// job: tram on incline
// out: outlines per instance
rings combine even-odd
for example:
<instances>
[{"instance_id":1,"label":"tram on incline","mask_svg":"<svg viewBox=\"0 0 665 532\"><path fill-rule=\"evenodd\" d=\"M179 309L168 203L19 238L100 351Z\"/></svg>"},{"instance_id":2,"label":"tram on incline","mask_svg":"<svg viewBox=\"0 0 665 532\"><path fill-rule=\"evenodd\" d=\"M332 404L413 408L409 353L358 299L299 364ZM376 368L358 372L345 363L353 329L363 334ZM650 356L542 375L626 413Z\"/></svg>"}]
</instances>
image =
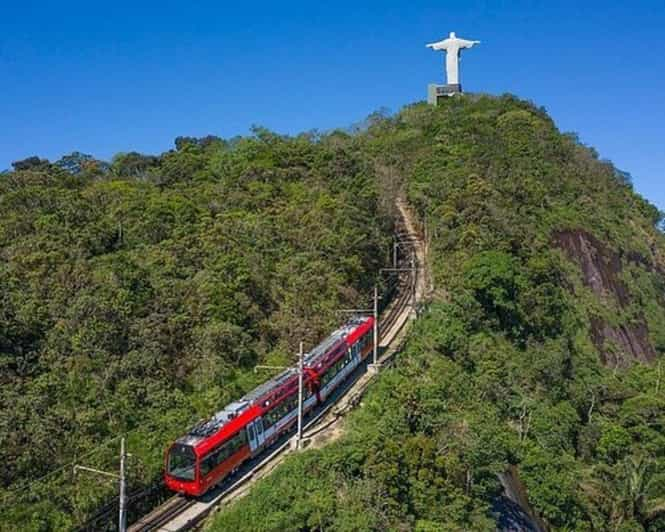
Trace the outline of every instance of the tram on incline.
<instances>
[{"instance_id":1,"label":"tram on incline","mask_svg":"<svg viewBox=\"0 0 665 532\"><path fill-rule=\"evenodd\" d=\"M298 399L298 369L292 367L230 404L207 420L198 424L186 434L175 441L166 452L164 477L166 486L173 491L193 496L200 496L240 467L243 462L259 454L291 429L297 421ZM304 357L303 386L303 416L318 404L325 400L366 358L372 347L372 333L374 317L353 318L335 331Z\"/></svg>"}]
</instances>

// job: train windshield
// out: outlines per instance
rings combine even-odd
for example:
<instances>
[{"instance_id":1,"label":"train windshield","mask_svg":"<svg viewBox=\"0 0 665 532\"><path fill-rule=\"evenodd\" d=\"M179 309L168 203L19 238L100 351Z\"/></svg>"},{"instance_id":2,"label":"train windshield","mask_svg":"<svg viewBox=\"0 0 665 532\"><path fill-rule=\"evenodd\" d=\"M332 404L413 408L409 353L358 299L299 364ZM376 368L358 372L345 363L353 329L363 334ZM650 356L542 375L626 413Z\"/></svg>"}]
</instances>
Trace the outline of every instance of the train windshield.
<instances>
[{"instance_id":1,"label":"train windshield","mask_svg":"<svg viewBox=\"0 0 665 532\"><path fill-rule=\"evenodd\" d=\"M173 477L183 480L195 480L195 467L196 459L192 447L186 445L176 444L170 449L168 460L168 474Z\"/></svg>"}]
</instances>

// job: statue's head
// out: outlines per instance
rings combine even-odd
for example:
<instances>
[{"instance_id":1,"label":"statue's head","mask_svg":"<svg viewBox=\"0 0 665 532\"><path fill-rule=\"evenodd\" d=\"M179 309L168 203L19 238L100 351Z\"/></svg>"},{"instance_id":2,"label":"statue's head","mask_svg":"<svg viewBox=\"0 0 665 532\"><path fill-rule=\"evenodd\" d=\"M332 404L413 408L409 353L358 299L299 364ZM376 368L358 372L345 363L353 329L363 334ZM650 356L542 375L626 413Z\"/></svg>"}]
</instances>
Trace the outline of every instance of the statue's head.
<instances>
[{"instance_id":1,"label":"statue's head","mask_svg":"<svg viewBox=\"0 0 665 532\"><path fill-rule=\"evenodd\" d=\"M456 33L454 32L450 32L449 37L450 38L454 39L455 37L456 39Z\"/></svg>"}]
</instances>

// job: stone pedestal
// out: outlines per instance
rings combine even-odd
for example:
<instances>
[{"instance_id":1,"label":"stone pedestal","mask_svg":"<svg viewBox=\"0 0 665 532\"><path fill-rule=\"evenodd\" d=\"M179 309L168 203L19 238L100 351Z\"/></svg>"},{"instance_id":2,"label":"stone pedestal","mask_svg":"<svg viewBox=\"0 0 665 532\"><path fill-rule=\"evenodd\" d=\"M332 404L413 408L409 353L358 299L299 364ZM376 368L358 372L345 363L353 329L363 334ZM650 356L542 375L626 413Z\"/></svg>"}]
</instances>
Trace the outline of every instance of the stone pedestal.
<instances>
[{"instance_id":1,"label":"stone pedestal","mask_svg":"<svg viewBox=\"0 0 665 532\"><path fill-rule=\"evenodd\" d=\"M443 85L433 84L428 84L428 96L427 100L429 104L433 105L437 105L440 99L446 97L452 96L456 94L460 94L462 91L461 84L447 84Z\"/></svg>"}]
</instances>

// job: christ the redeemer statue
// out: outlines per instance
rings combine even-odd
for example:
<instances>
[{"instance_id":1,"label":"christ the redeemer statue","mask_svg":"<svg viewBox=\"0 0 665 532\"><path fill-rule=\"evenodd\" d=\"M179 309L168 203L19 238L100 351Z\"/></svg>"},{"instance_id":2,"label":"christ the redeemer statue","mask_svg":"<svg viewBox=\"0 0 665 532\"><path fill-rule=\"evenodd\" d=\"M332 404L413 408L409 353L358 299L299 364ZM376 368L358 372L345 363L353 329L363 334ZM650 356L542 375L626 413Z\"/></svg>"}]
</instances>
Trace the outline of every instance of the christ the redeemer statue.
<instances>
[{"instance_id":1,"label":"christ the redeemer statue","mask_svg":"<svg viewBox=\"0 0 665 532\"><path fill-rule=\"evenodd\" d=\"M459 67L460 53L461 49L470 48L476 44L480 44L480 41L474 41L461 39L457 38L455 33L451 32L448 38L444 40L426 45L434 50L442 50L446 52L446 72L448 85L459 85Z\"/></svg>"}]
</instances>

